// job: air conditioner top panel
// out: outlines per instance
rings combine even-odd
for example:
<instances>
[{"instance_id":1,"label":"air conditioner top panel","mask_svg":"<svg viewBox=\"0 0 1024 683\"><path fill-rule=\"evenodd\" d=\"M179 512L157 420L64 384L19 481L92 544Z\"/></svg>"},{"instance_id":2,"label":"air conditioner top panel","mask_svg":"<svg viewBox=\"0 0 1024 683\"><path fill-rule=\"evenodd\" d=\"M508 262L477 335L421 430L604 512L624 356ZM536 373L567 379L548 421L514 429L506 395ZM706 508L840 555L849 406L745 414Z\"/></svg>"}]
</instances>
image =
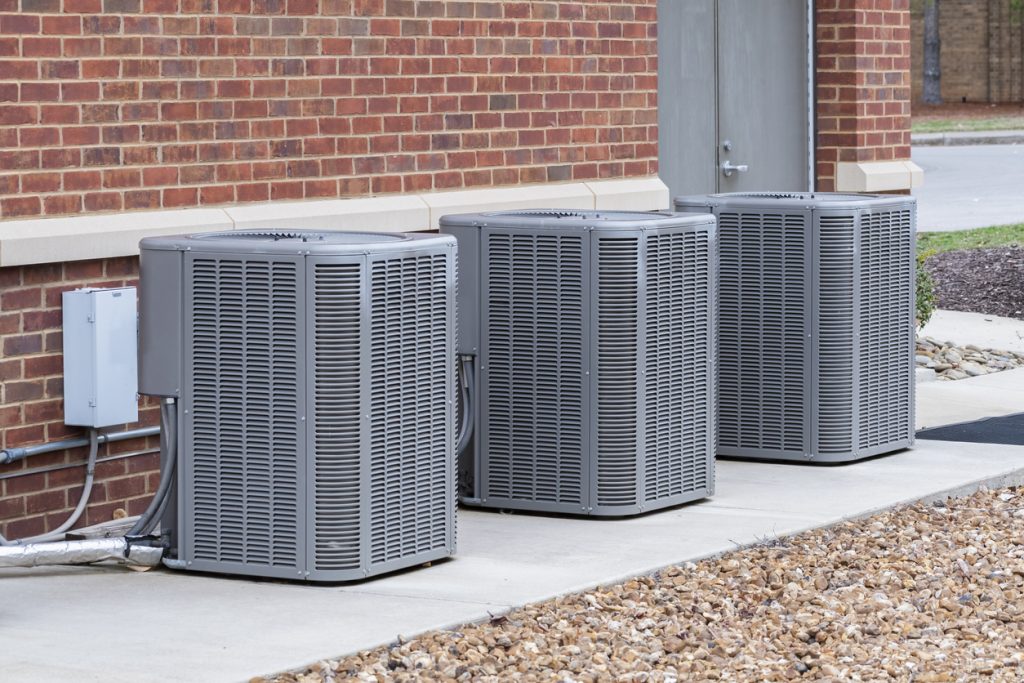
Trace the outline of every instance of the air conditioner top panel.
<instances>
[{"instance_id":1,"label":"air conditioner top panel","mask_svg":"<svg viewBox=\"0 0 1024 683\"><path fill-rule=\"evenodd\" d=\"M229 253L302 254L334 255L367 252L398 251L439 246L443 244L455 244L454 237L429 233L406 233L300 230L277 230L267 229L212 232L183 235L144 238L139 244L142 250L160 250Z\"/></svg>"},{"instance_id":2,"label":"air conditioner top panel","mask_svg":"<svg viewBox=\"0 0 1024 683\"><path fill-rule=\"evenodd\" d=\"M682 214L667 212L612 211L545 209L528 209L479 213L446 215L440 218L441 228L462 227L486 228L490 227L511 228L548 229L564 231L584 230L609 231L702 227L715 222L714 217L708 214Z\"/></svg>"},{"instance_id":3,"label":"air conditioner top panel","mask_svg":"<svg viewBox=\"0 0 1024 683\"><path fill-rule=\"evenodd\" d=\"M917 201L912 196L900 195L838 193L775 192L739 192L677 197L674 204L677 209L685 208L730 209L746 207L755 207L760 210L771 208L809 210L846 210L888 208L913 204Z\"/></svg>"}]
</instances>

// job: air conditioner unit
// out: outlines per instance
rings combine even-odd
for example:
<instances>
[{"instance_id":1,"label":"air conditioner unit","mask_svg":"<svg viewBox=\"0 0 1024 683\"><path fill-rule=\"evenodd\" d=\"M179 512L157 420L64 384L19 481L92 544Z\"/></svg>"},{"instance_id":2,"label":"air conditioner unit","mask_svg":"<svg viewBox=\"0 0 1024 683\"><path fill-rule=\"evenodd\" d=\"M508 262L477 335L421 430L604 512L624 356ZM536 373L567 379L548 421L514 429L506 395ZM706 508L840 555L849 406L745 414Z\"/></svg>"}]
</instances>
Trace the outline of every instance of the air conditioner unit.
<instances>
[{"instance_id":1,"label":"air conditioner unit","mask_svg":"<svg viewBox=\"0 0 1024 683\"><path fill-rule=\"evenodd\" d=\"M442 217L440 231L457 236L460 252L458 302L460 352L476 355L475 390L479 397L474 440L459 464L463 501L487 507L598 516L631 515L710 496L714 486L714 444L715 220L712 216L586 211L510 211Z\"/></svg>"},{"instance_id":2,"label":"air conditioner unit","mask_svg":"<svg viewBox=\"0 0 1024 683\"><path fill-rule=\"evenodd\" d=\"M736 193L676 199L677 211L713 212L719 220L720 252L719 385L719 455L834 463L854 460L912 446L914 437L915 201L912 197L817 193Z\"/></svg>"},{"instance_id":3,"label":"air conditioner unit","mask_svg":"<svg viewBox=\"0 0 1024 683\"><path fill-rule=\"evenodd\" d=\"M141 242L141 393L177 398L179 462L175 503L162 519L172 532L172 565L192 570L318 581L347 581L449 557L455 550L454 392L455 388L455 239L443 235L257 231L149 238Z\"/></svg>"}]
</instances>

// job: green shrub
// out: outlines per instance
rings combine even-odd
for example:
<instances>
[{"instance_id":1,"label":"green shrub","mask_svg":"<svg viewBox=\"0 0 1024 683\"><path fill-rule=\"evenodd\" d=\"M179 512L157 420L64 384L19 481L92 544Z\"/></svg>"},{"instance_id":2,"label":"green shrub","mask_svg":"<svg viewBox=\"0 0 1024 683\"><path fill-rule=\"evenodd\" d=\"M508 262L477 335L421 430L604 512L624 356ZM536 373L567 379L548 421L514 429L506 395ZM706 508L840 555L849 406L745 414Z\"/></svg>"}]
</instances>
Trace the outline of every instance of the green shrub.
<instances>
[{"instance_id":1,"label":"green shrub","mask_svg":"<svg viewBox=\"0 0 1024 683\"><path fill-rule=\"evenodd\" d=\"M925 266L926 259L936 252L931 251L918 254L917 259L916 284L916 307L915 314L917 326L922 327L929 321L935 308L934 293L934 281Z\"/></svg>"}]
</instances>

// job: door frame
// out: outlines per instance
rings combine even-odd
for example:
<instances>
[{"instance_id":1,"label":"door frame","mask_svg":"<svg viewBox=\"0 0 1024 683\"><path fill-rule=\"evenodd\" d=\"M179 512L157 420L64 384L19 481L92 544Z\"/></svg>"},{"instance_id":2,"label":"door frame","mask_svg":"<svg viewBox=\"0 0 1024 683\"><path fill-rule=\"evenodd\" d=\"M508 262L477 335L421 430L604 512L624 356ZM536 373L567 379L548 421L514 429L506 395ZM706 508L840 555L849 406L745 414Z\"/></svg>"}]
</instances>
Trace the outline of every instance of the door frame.
<instances>
[{"instance_id":1,"label":"door frame","mask_svg":"<svg viewBox=\"0 0 1024 683\"><path fill-rule=\"evenodd\" d=\"M813 193L816 189L816 139L817 125L816 106L817 102L816 85L816 35L815 0L806 0L807 32L806 38L807 54L807 148L808 163L807 174L808 191Z\"/></svg>"}]
</instances>

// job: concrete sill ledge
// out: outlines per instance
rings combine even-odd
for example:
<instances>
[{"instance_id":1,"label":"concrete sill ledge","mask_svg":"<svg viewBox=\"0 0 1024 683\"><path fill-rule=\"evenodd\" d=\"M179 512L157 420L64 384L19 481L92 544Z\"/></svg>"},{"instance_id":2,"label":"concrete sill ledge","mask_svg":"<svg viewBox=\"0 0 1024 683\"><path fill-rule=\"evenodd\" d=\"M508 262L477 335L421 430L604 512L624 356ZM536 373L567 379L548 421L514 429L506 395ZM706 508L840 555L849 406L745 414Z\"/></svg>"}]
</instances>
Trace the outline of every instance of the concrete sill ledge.
<instances>
[{"instance_id":1,"label":"concrete sill ledge","mask_svg":"<svg viewBox=\"0 0 1024 683\"><path fill-rule=\"evenodd\" d=\"M268 228L382 231L420 231L436 229L440 217L446 214L509 209L546 208L616 210L662 210L670 205L669 190L657 176L639 178L556 184L540 184L404 195L389 195L365 198L316 200L230 205L225 207L77 215L0 222L0 267L138 255L138 243L143 237L200 232Z\"/></svg>"}]
</instances>

